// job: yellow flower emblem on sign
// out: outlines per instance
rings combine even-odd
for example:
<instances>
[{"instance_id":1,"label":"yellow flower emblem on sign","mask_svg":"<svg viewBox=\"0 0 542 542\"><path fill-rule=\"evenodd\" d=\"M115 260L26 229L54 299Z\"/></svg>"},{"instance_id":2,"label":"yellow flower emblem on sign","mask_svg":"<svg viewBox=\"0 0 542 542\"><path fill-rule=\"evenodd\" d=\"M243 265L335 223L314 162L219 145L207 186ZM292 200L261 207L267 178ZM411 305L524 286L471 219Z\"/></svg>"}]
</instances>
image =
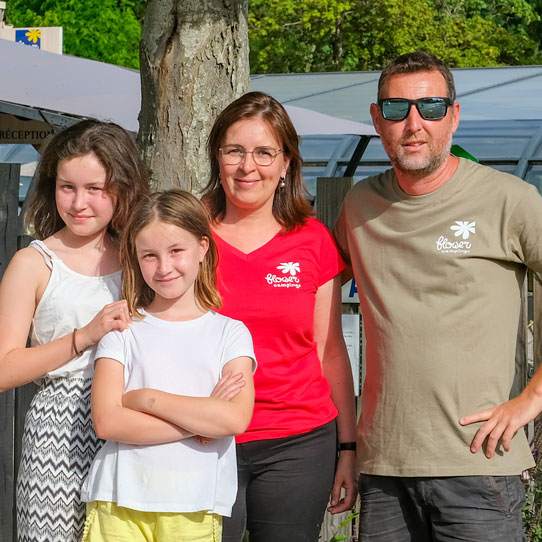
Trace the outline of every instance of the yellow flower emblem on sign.
<instances>
[{"instance_id":1,"label":"yellow flower emblem on sign","mask_svg":"<svg viewBox=\"0 0 542 542\"><path fill-rule=\"evenodd\" d=\"M41 30L39 29L29 29L25 34L25 35L28 39L28 41L33 43L36 44L41 37Z\"/></svg>"}]
</instances>

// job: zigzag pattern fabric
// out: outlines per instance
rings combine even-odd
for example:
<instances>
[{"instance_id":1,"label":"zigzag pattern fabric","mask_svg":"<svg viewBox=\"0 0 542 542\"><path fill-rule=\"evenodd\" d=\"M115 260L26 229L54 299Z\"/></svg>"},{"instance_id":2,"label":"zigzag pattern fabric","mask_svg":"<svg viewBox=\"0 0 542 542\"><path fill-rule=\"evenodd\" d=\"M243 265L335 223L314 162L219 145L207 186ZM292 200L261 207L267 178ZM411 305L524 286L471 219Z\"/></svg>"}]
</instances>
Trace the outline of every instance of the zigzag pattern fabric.
<instances>
[{"instance_id":1,"label":"zigzag pattern fabric","mask_svg":"<svg viewBox=\"0 0 542 542\"><path fill-rule=\"evenodd\" d=\"M22 455L17 484L17 521L19 542L79 542L82 535L85 518L85 504L80 501L81 485L87 474L91 463L102 443L95 435L90 414L90 393L91 379L77 378L47 379L35 395L26 416L22 447Z\"/></svg>"}]
</instances>

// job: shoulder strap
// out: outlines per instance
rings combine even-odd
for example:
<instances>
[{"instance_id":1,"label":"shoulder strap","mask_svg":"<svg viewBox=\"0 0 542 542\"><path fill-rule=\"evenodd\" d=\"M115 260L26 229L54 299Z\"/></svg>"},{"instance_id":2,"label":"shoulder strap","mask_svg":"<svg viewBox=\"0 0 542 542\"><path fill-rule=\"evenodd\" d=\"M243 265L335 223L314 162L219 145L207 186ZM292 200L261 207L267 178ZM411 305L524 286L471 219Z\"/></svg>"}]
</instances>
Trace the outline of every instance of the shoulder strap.
<instances>
[{"instance_id":1,"label":"shoulder strap","mask_svg":"<svg viewBox=\"0 0 542 542\"><path fill-rule=\"evenodd\" d=\"M42 241L38 240L33 240L29 246L32 247L40 253L43 257L46 264L48 268L52 270L52 261L55 256L54 252L49 249Z\"/></svg>"}]
</instances>

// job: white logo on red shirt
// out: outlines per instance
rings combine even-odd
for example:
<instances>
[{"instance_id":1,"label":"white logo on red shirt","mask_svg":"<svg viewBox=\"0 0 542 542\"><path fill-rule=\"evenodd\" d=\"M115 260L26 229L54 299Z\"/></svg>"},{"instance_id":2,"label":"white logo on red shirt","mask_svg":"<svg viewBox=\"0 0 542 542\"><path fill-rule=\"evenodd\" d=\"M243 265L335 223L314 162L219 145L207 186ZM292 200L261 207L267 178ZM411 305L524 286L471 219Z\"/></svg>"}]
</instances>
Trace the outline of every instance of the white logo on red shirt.
<instances>
[{"instance_id":1,"label":"white logo on red shirt","mask_svg":"<svg viewBox=\"0 0 542 542\"><path fill-rule=\"evenodd\" d=\"M289 274L289 276L277 276L276 274L268 273L265 278L268 284L274 287L297 288L301 286L299 277L297 275L300 271L300 266L298 262L282 262L277 268L285 275Z\"/></svg>"}]
</instances>

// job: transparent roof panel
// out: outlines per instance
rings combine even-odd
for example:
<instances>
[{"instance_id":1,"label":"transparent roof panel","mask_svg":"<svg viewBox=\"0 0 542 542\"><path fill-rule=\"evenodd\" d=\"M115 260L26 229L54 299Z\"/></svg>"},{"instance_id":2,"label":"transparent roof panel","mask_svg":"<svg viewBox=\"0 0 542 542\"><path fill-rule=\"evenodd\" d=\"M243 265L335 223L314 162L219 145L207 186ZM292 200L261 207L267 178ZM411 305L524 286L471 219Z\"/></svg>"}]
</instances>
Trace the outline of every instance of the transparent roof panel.
<instances>
[{"instance_id":1,"label":"transparent roof panel","mask_svg":"<svg viewBox=\"0 0 542 542\"><path fill-rule=\"evenodd\" d=\"M28 144L0 144L0 163L19 163L23 164L33 162L39 160L39 154L33 146Z\"/></svg>"},{"instance_id":2,"label":"transparent roof panel","mask_svg":"<svg viewBox=\"0 0 542 542\"><path fill-rule=\"evenodd\" d=\"M466 93L478 92L485 88L506 85L513 81L527 83L532 76L538 74L542 75L542 66L517 66L515 67L483 68L460 68L452 70L456 87L458 97L463 98Z\"/></svg>"},{"instance_id":3,"label":"transparent roof panel","mask_svg":"<svg viewBox=\"0 0 542 542\"><path fill-rule=\"evenodd\" d=\"M300 150L303 157L304 161L328 161L334 153L336 149L347 136L338 135L336 136L304 136L301 141Z\"/></svg>"},{"instance_id":4,"label":"transparent roof panel","mask_svg":"<svg viewBox=\"0 0 542 542\"><path fill-rule=\"evenodd\" d=\"M369 108L370 104L376 99L377 79L372 80L374 81L358 85L350 86L333 91L320 94L314 94L298 100L294 102L286 102L292 104L322 112L335 116L372 124Z\"/></svg>"},{"instance_id":5,"label":"transparent roof panel","mask_svg":"<svg viewBox=\"0 0 542 542\"><path fill-rule=\"evenodd\" d=\"M542 117L542 100L540 100L540 92L542 88L542 69L539 76L514 82L480 91L474 94L463 97L459 96L458 100L462 107L462 119L467 120L473 120L494 119L497 110L501 119L530 119ZM533 97L539 98L533 102Z\"/></svg>"},{"instance_id":6,"label":"transparent roof panel","mask_svg":"<svg viewBox=\"0 0 542 542\"><path fill-rule=\"evenodd\" d=\"M471 154L479 159L512 160L517 160L522 154L529 141L528 137L496 137L482 136L478 137L472 136L464 137L458 135L453 138L453 143L457 144L464 148Z\"/></svg>"},{"instance_id":7,"label":"transparent roof panel","mask_svg":"<svg viewBox=\"0 0 542 542\"><path fill-rule=\"evenodd\" d=\"M379 138L371 138L371 139L362 158L362 161L388 161L389 159L385 151Z\"/></svg>"}]
</instances>

